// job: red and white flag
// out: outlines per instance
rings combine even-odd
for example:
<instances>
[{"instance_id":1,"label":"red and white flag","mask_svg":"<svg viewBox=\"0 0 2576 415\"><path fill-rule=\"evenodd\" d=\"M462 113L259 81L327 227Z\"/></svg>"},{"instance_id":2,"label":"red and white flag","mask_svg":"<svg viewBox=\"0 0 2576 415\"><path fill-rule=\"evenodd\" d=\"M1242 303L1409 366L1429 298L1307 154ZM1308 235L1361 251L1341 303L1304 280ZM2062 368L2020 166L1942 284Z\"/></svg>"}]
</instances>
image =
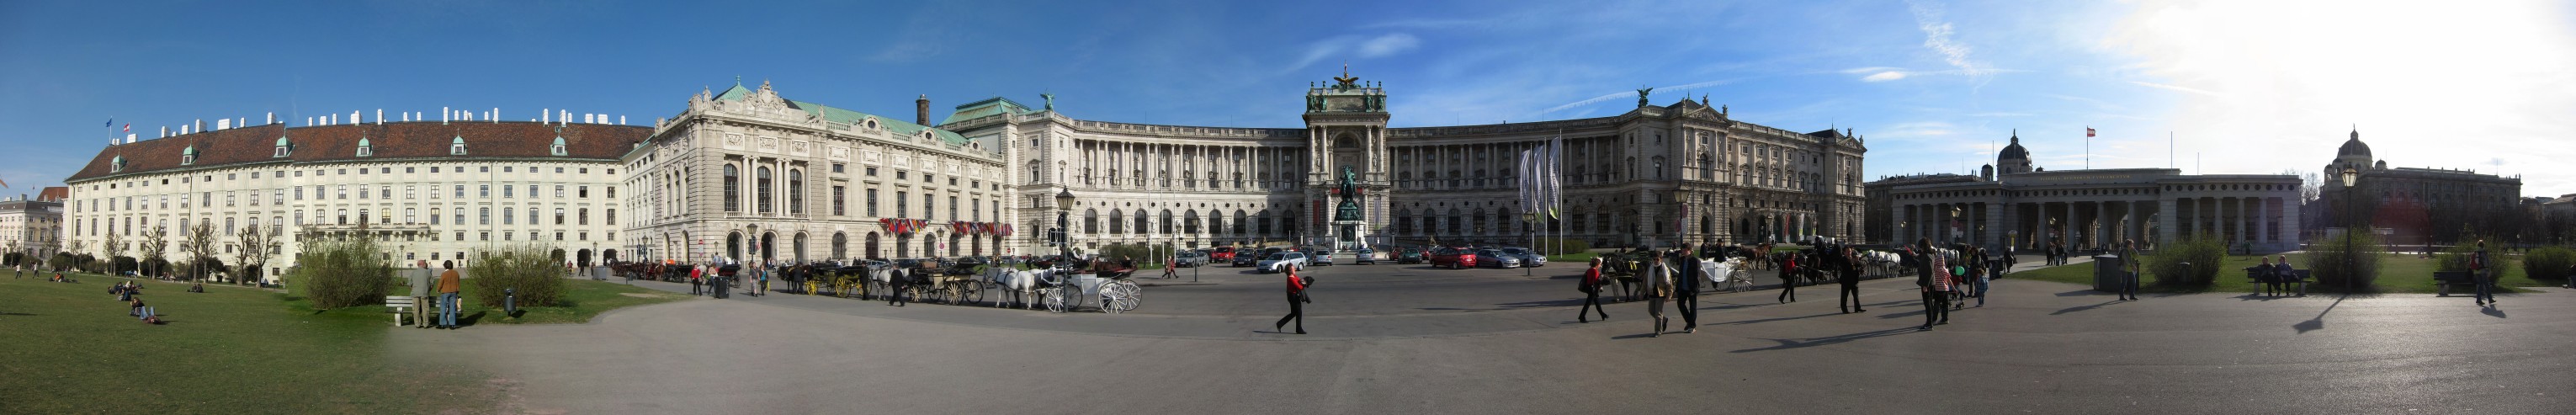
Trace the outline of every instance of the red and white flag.
<instances>
[{"instance_id":1,"label":"red and white flag","mask_svg":"<svg viewBox=\"0 0 2576 415\"><path fill-rule=\"evenodd\" d=\"M2086 137L2090 138L2096 136L2096 132L2094 128L2086 127L2087 133Z\"/></svg>"}]
</instances>

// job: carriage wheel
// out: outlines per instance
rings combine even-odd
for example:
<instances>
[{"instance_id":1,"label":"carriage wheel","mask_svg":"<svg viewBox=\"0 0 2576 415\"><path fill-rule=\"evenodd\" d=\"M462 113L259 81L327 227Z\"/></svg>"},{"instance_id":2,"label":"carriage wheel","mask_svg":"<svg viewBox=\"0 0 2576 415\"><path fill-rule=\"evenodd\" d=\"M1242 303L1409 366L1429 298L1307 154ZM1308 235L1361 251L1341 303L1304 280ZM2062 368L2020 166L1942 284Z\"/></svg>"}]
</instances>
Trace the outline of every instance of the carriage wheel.
<instances>
[{"instance_id":1,"label":"carriage wheel","mask_svg":"<svg viewBox=\"0 0 2576 415\"><path fill-rule=\"evenodd\" d=\"M961 296L969 303L982 303L985 299L985 291L989 288L978 282L970 281L960 283Z\"/></svg>"},{"instance_id":2,"label":"carriage wheel","mask_svg":"<svg viewBox=\"0 0 2576 415\"><path fill-rule=\"evenodd\" d=\"M1133 282L1121 281L1104 289L1104 308L1119 313L1137 308L1141 301L1141 289Z\"/></svg>"},{"instance_id":3,"label":"carriage wheel","mask_svg":"<svg viewBox=\"0 0 2576 415\"><path fill-rule=\"evenodd\" d=\"M1061 287L1049 287L1039 289L1039 294L1046 309L1050 312L1057 313L1061 313L1065 312L1067 307L1065 295Z\"/></svg>"}]
</instances>

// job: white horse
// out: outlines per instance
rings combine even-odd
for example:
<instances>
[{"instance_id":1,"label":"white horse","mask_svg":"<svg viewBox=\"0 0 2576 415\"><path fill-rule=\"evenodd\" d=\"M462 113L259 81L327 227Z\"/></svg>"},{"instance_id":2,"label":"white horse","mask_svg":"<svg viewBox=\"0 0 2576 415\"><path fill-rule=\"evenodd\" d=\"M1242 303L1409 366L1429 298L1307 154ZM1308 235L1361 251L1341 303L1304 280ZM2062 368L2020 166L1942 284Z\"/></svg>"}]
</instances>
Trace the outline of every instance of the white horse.
<instances>
[{"instance_id":1,"label":"white horse","mask_svg":"<svg viewBox=\"0 0 2576 415\"><path fill-rule=\"evenodd\" d=\"M1744 271L1744 258L1738 257L1722 262L1707 260L1702 260L1700 269L1703 275L1697 276L1709 281L1714 285L1731 291L1741 288L1749 287L1751 283L1750 273Z\"/></svg>"},{"instance_id":2,"label":"white horse","mask_svg":"<svg viewBox=\"0 0 2576 415\"><path fill-rule=\"evenodd\" d=\"M1863 263L1874 271L1877 275L1890 276L1896 273L1903 261L1901 256L1897 253L1884 251L1868 251L1860 254Z\"/></svg>"},{"instance_id":3,"label":"white horse","mask_svg":"<svg viewBox=\"0 0 2576 415\"><path fill-rule=\"evenodd\" d=\"M1024 310L1032 308L1033 304L1029 299L1035 296L1039 280L1053 280L1055 271L1050 269L1045 269L1018 271L996 267L987 270L986 277L1005 295L1010 296L1012 302L1022 305ZM1004 299L998 294L994 301L994 307L1002 307Z\"/></svg>"}]
</instances>

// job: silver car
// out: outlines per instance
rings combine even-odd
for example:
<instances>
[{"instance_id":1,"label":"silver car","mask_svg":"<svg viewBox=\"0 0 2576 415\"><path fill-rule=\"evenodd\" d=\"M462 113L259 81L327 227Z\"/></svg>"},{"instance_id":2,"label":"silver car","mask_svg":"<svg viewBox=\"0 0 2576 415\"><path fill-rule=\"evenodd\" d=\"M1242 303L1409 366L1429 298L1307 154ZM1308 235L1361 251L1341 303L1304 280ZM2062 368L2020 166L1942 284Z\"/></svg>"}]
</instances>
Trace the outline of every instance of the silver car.
<instances>
[{"instance_id":1,"label":"silver car","mask_svg":"<svg viewBox=\"0 0 2576 415\"><path fill-rule=\"evenodd\" d=\"M1475 251L1477 266L1490 266L1498 268L1513 268L1520 267L1522 263L1518 256L1505 254L1501 249L1483 249Z\"/></svg>"},{"instance_id":2,"label":"silver car","mask_svg":"<svg viewBox=\"0 0 2576 415\"><path fill-rule=\"evenodd\" d=\"M1516 257L1520 260L1520 265L1528 267L1543 267L1547 262L1546 257L1526 248L1500 248L1504 255Z\"/></svg>"}]
</instances>

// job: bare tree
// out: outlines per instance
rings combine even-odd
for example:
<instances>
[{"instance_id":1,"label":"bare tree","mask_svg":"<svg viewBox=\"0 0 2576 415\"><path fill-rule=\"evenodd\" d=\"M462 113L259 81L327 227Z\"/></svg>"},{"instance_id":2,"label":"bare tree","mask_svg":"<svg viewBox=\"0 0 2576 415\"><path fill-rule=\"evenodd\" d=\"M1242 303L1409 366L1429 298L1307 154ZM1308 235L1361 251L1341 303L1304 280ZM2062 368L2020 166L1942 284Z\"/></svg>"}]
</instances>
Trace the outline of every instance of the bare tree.
<instances>
[{"instance_id":1,"label":"bare tree","mask_svg":"<svg viewBox=\"0 0 2576 415\"><path fill-rule=\"evenodd\" d=\"M275 248L274 235L263 231L260 226L251 226L243 229L237 236L236 243L239 247L235 252L235 266L237 271L236 284L247 284L248 279L258 274L265 269L264 265Z\"/></svg>"},{"instance_id":2,"label":"bare tree","mask_svg":"<svg viewBox=\"0 0 2576 415\"><path fill-rule=\"evenodd\" d=\"M206 266L206 260L214 258L212 254L216 237L209 223L200 223L190 228L183 230L183 237L180 248L181 252L188 255L188 262L189 278L193 280L202 278L207 271Z\"/></svg>"},{"instance_id":3,"label":"bare tree","mask_svg":"<svg viewBox=\"0 0 2576 415\"><path fill-rule=\"evenodd\" d=\"M32 256L21 252L21 245L19 241L12 240L8 242L6 252L8 256L13 258L24 257L28 257ZM18 260L22 262L26 260Z\"/></svg>"},{"instance_id":4,"label":"bare tree","mask_svg":"<svg viewBox=\"0 0 2576 415\"><path fill-rule=\"evenodd\" d=\"M2282 172L2286 175L2294 174L2301 177L2300 196L2300 202L2304 204L2315 201L2321 197L2322 180L2320 173L2314 172L2298 173L2295 169Z\"/></svg>"},{"instance_id":5,"label":"bare tree","mask_svg":"<svg viewBox=\"0 0 2576 415\"><path fill-rule=\"evenodd\" d=\"M138 259L138 265L155 260L167 261L163 257L168 249L167 239L168 233L164 226L156 226L143 233L144 245L138 250L142 257ZM155 268L145 272L152 274L165 273L167 269Z\"/></svg>"},{"instance_id":6,"label":"bare tree","mask_svg":"<svg viewBox=\"0 0 2576 415\"><path fill-rule=\"evenodd\" d=\"M117 232L109 232L106 237L104 243L101 247L102 252L106 255L105 261L109 264L108 271L109 275L119 275L120 270L116 269L115 261L117 257L121 257L128 248L124 243L121 237ZM80 243L76 239L73 243Z\"/></svg>"}]
</instances>

